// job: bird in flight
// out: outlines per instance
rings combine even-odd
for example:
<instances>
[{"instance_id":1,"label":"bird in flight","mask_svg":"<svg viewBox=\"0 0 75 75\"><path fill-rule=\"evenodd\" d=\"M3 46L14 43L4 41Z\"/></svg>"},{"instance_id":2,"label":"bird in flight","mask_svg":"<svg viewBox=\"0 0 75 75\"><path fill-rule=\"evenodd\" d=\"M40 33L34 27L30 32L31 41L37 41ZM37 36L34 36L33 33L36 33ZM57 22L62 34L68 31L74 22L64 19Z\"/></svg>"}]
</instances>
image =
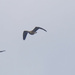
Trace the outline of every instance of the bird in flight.
<instances>
[{"instance_id":1,"label":"bird in flight","mask_svg":"<svg viewBox=\"0 0 75 75\"><path fill-rule=\"evenodd\" d=\"M47 31L46 30L40 27L36 27L31 31L23 31L23 40L25 40L28 33L32 35L33 35L38 32L35 32L39 29L41 29L45 31L46 33Z\"/></svg>"},{"instance_id":2,"label":"bird in flight","mask_svg":"<svg viewBox=\"0 0 75 75\"><path fill-rule=\"evenodd\" d=\"M5 51L6 50L2 50L1 52L0 50L0 53Z\"/></svg>"}]
</instances>

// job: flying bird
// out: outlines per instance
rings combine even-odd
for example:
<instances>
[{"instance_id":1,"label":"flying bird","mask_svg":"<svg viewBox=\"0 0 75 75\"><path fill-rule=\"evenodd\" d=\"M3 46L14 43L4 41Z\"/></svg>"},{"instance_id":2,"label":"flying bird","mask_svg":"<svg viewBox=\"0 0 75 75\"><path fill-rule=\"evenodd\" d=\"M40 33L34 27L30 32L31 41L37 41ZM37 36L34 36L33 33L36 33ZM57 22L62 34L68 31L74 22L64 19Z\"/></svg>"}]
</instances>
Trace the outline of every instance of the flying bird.
<instances>
[{"instance_id":1,"label":"flying bird","mask_svg":"<svg viewBox=\"0 0 75 75\"><path fill-rule=\"evenodd\" d=\"M6 50L2 50L1 52L0 50L0 53L5 51Z\"/></svg>"},{"instance_id":2,"label":"flying bird","mask_svg":"<svg viewBox=\"0 0 75 75\"><path fill-rule=\"evenodd\" d=\"M46 33L47 31L46 30L40 27L36 27L31 31L23 31L23 40L25 40L28 33L32 35L33 35L38 32L35 32L39 29L41 29L45 31Z\"/></svg>"}]
</instances>

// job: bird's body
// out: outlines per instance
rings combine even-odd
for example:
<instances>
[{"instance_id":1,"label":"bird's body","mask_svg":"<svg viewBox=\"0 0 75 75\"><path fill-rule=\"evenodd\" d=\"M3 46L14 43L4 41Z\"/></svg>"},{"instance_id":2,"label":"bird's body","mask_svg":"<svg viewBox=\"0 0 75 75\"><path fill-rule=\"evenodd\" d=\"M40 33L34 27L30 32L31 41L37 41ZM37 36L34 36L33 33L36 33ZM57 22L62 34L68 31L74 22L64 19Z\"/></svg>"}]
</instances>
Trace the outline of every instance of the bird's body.
<instances>
[{"instance_id":1,"label":"bird's body","mask_svg":"<svg viewBox=\"0 0 75 75\"><path fill-rule=\"evenodd\" d=\"M39 29L41 29L47 32L46 30L40 27L36 27L31 31L24 31L23 34L23 40L25 40L28 33L31 35L35 35L34 34L38 32L35 32Z\"/></svg>"},{"instance_id":2,"label":"bird's body","mask_svg":"<svg viewBox=\"0 0 75 75\"><path fill-rule=\"evenodd\" d=\"M33 35L38 32L29 31L29 34Z\"/></svg>"}]
</instances>

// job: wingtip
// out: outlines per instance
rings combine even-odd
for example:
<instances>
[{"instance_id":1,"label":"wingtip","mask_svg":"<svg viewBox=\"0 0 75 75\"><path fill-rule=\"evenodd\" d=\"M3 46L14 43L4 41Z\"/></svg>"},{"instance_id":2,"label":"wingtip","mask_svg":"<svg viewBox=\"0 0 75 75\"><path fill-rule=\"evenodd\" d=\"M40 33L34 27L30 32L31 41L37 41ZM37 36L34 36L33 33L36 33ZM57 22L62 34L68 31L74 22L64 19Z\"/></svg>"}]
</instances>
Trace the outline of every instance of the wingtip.
<instances>
[{"instance_id":1,"label":"wingtip","mask_svg":"<svg viewBox=\"0 0 75 75\"><path fill-rule=\"evenodd\" d=\"M44 29L45 33L46 32L48 31Z\"/></svg>"},{"instance_id":2,"label":"wingtip","mask_svg":"<svg viewBox=\"0 0 75 75\"><path fill-rule=\"evenodd\" d=\"M44 29L43 29L46 33L48 31Z\"/></svg>"},{"instance_id":3,"label":"wingtip","mask_svg":"<svg viewBox=\"0 0 75 75\"><path fill-rule=\"evenodd\" d=\"M23 40L25 40L24 37Z\"/></svg>"}]
</instances>

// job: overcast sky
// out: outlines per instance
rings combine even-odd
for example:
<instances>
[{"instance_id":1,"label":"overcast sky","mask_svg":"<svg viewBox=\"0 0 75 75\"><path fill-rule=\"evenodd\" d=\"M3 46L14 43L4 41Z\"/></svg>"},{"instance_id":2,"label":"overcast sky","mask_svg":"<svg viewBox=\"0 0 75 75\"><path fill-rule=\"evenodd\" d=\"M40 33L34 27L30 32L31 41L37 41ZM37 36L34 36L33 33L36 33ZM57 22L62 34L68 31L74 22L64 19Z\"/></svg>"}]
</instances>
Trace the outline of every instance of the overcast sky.
<instances>
[{"instance_id":1,"label":"overcast sky","mask_svg":"<svg viewBox=\"0 0 75 75\"><path fill-rule=\"evenodd\" d=\"M75 1L73 0L0 0L0 50L6 50L5 52L1 53L0 54L0 75L75 75ZM37 34L33 35L33 36L28 34L26 40L23 40L23 36L22 38L23 32L25 30L31 30L36 26L42 27L48 31L46 32L42 31L44 30L39 30L38 29Z\"/></svg>"}]
</instances>

